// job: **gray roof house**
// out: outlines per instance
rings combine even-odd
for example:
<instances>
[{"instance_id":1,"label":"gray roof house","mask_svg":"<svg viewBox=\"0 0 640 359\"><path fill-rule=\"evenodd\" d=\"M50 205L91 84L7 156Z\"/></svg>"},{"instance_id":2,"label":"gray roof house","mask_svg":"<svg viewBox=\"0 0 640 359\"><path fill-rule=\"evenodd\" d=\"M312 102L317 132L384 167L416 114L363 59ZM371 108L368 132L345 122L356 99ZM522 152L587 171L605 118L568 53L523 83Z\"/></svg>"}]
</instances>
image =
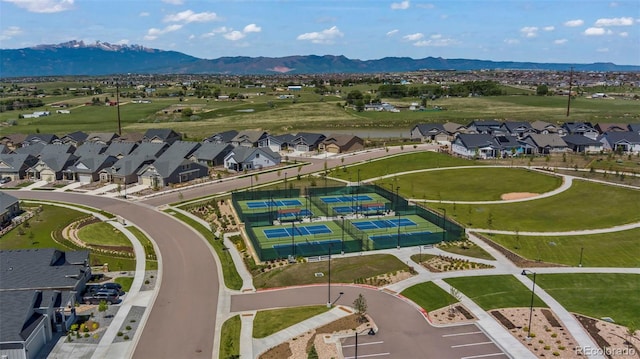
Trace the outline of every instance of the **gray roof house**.
<instances>
[{"instance_id":1,"label":"gray roof house","mask_svg":"<svg viewBox=\"0 0 640 359\"><path fill-rule=\"evenodd\" d=\"M54 332L65 333L76 319L75 304L91 276L88 251L73 251L65 252L55 249L41 249L0 251L0 301L2 305L0 309L0 356L4 358L21 358L28 359L46 355L42 350L53 337Z\"/></svg>"},{"instance_id":2,"label":"gray roof house","mask_svg":"<svg viewBox=\"0 0 640 359\"><path fill-rule=\"evenodd\" d=\"M153 188L164 187L172 184L188 182L198 178L206 177L208 174L208 166L186 159L185 156L189 156L200 144L180 141L174 143L171 147L164 152L157 160L144 166L138 171L139 183L148 185Z\"/></svg>"},{"instance_id":3,"label":"gray roof house","mask_svg":"<svg viewBox=\"0 0 640 359\"><path fill-rule=\"evenodd\" d=\"M5 192L0 191L0 229L5 228L9 224L13 218L20 214L21 210L20 208L19 201L16 197L12 196Z\"/></svg>"},{"instance_id":4,"label":"gray roof house","mask_svg":"<svg viewBox=\"0 0 640 359\"><path fill-rule=\"evenodd\" d=\"M565 152L569 149L565 141L557 134L552 133L548 134L530 134L523 138L522 141L532 146L535 150L534 154L547 154L554 153Z\"/></svg>"},{"instance_id":5,"label":"gray roof house","mask_svg":"<svg viewBox=\"0 0 640 359\"><path fill-rule=\"evenodd\" d=\"M449 143L451 137L447 130L446 131L443 124L435 123L428 123L426 124L419 124L415 125L411 131L410 136L412 141L429 142Z\"/></svg>"},{"instance_id":6,"label":"gray roof house","mask_svg":"<svg viewBox=\"0 0 640 359\"><path fill-rule=\"evenodd\" d=\"M74 164L78 157L70 153L62 152L64 153L54 153L42 155L37 163L27 170L27 177L36 180L40 180L50 182L63 179L64 171L70 166Z\"/></svg>"},{"instance_id":7,"label":"gray roof house","mask_svg":"<svg viewBox=\"0 0 640 359\"><path fill-rule=\"evenodd\" d=\"M100 171L106 168L109 168L115 164L118 160L116 157L104 154L89 154L79 158L74 165L68 167L64 172L65 178L69 180L78 181L86 184L91 183L100 179Z\"/></svg>"},{"instance_id":8,"label":"gray roof house","mask_svg":"<svg viewBox=\"0 0 640 359\"><path fill-rule=\"evenodd\" d=\"M319 144L327 137L323 134L315 133L300 132L295 135L295 137L291 145L295 146L295 150L300 152L304 152L317 151Z\"/></svg>"},{"instance_id":9,"label":"gray roof house","mask_svg":"<svg viewBox=\"0 0 640 359\"><path fill-rule=\"evenodd\" d=\"M480 158L484 159L489 158L495 158L499 156L501 147L494 137L488 134L458 134L452 143L451 149L453 154L468 158Z\"/></svg>"},{"instance_id":10,"label":"gray roof house","mask_svg":"<svg viewBox=\"0 0 640 359\"><path fill-rule=\"evenodd\" d=\"M596 139L599 134L597 130L588 122L567 122L562 125L562 127L566 132L568 134L576 134L585 136L592 139Z\"/></svg>"},{"instance_id":11,"label":"gray roof house","mask_svg":"<svg viewBox=\"0 0 640 359\"><path fill-rule=\"evenodd\" d=\"M22 147L32 145L36 143L39 143L50 144L59 139L57 135L51 134L43 134L40 133L36 134L32 134L28 135L22 143Z\"/></svg>"},{"instance_id":12,"label":"gray roof house","mask_svg":"<svg viewBox=\"0 0 640 359\"><path fill-rule=\"evenodd\" d=\"M492 134L496 131L500 130L501 122L494 120L474 120L466 126L468 133L473 134Z\"/></svg>"},{"instance_id":13,"label":"gray roof house","mask_svg":"<svg viewBox=\"0 0 640 359\"><path fill-rule=\"evenodd\" d=\"M235 147L267 147L268 145L266 141L268 134L267 132L259 130L242 130L232 139L231 144Z\"/></svg>"},{"instance_id":14,"label":"gray roof house","mask_svg":"<svg viewBox=\"0 0 640 359\"><path fill-rule=\"evenodd\" d=\"M536 130L532 128L531 124L529 122L513 121L506 121L501 124L500 128L504 134L508 134L516 137L520 139L523 138L529 134L536 133Z\"/></svg>"},{"instance_id":15,"label":"gray roof house","mask_svg":"<svg viewBox=\"0 0 640 359\"><path fill-rule=\"evenodd\" d=\"M115 133L111 132L97 132L95 133L90 133L87 137L85 141L88 142L96 142L108 145L119 138L119 135Z\"/></svg>"},{"instance_id":16,"label":"gray roof house","mask_svg":"<svg viewBox=\"0 0 640 359\"><path fill-rule=\"evenodd\" d=\"M172 158L187 158L195 151L201 146L201 143L196 142L184 141L175 141L166 149L158 159L162 158L164 156L169 156Z\"/></svg>"},{"instance_id":17,"label":"gray roof house","mask_svg":"<svg viewBox=\"0 0 640 359\"><path fill-rule=\"evenodd\" d=\"M193 161L211 167L219 166L224 164L224 158L233 148L230 144L224 143L204 142L196 151L191 154L188 158Z\"/></svg>"},{"instance_id":18,"label":"gray roof house","mask_svg":"<svg viewBox=\"0 0 640 359\"><path fill-rule=\"evenodd\" d=\"M60 141L65 144L70 144L76 147L80 146L87 138L88 136L89 135L81 131L77 131L65 135L60 138Z\"/></svg>"},{"instance_id":19,"label":"gray roof house","mask_svg":"<svg viewBox=\"0 0 640 359\"><path fill-rule=\"evenodd\" d=\"M277 153L281 151L285 151L293 147L293 142L296 136L292 134L284 134L280 135L268 135L266 140L268 144L268 148L272 150L273 152Z\"/></svg>"},{"instance_id":20,"label":"gray roof house","mask_svg":"<svg viewBox=\"0 0 640 359\"><path fill-rule=\"evenodd\" d=\"M76 148L74 154L80 157L91 155L95 155L103 153L107 149L107 145L101 143L93 142L86 142Z\"/></svg>"},{"instance_id":21,"label":"gray roof house","mask_svg":"<svg viewBox=\"0 0 640 359\"><path fill-rule=\"evenodd\" d=\"M139 182L138 171L144 166L153 162L159 158L169 145L164 143L143 142L130 154L120 159L110 168L105 168L100 171L100 181L105 182L111 182L124 185Z\"/></svg>"},{"instance_id":22,"label":"gray roof house","mask_svg":"<svg viewBox=\"0 0 640 359\"><path fill-rule=\"evenodd\" d=\"M631 153L635 154L640 153L640 134L628 131L626 132L607 132L599 136L597 140L603 144L603 149L606 151L610 151L624 153Z\"/></svg>"},{"instance_id":23,"label":"gray roof house","mask_svg":"<svg viewBox=\"0 0 640 359\"><path fill-rule=\"evenodd\" d=\"M25 179L27 174L27 170L38 162L38 157L28 154L9 153L11 154L0 154L0 178L9 177L13 180Z\"/></svg>"},{"instance_id":24,"label":"gray roof house","mask_svg":"<svg viewBox=\"0 0 640 359\"><path fill-rule=\"evenodd\" d=\"M149 129L143 134L142 142L162 142L172 144L176 141L181 140L182 136L176 132L170 129Z\"/></svg>"},{"instance_id":25,"label":"gray roof house","mask_svg":"<svg viewBox=\"0 0 640 359\"><path fill-rule=\"evenodd\" d=\"M112 142L104 152L105 154L117 157L119 159L130 154L137 148L138 144L134 142L116 141L117 142Z\"/></svg>"},{"instance_id":26,"label":"gray roof house","mask_svg":"<svg viewBox=\"0 0 640 359\"><path fill-rule=\"evenodd\" d=\"M640 123L631 123L633 124L629 124L628 127L629 131L640 134Z\"/></svg>"},{"instance_id":27,"label":"gray roof house","mask_svg":"<svg viewBox=\"0 0 640 359\"><path fill-rule=\"evenodd\" d=\"M206 143L208 142L211 143L222 143L227 144L231 143L234 138L238 135L238 131L234 130L228 130L230 131L226 131L214 134L211 136L202 141Z\"/></svg>"},{"instance_id":28,"label":"gray roof house","mask_svg":"<svg viewBox=\"0 0 640 359\"><path fill-rule=\"evenodd\" d=\"M281 156L267 148L258 148L236 147L224 158L224 167L230 170L236 171L238 172L246 170L260 169L277 165L281 162Z\"/></svg>"},{"instance_id":29,"label":"gray roof house","mask_svg":"<svg viewBox=\"0 0 640 359\"><path fill-rule=\"evenodd\" d=\"M35 156L39 156L41 152L46 145L47 144L41 143L43 142L39 142L26 146L20 147L15 149L14 152L20 154L29 154Z\"/></svg>"},{"instance_id":30,"label":"gray roof house","mask_svg":"<svg viewBox=\"0 0 640 359\"><path fill-rule=\"evenodd\" d=\"M562 137L563 140L567 145L569 149L576 153L597 153L601 152L603 148L603 144L600 142L581 135L574 134L570 134Z\"/></svg>"}]
</instances>

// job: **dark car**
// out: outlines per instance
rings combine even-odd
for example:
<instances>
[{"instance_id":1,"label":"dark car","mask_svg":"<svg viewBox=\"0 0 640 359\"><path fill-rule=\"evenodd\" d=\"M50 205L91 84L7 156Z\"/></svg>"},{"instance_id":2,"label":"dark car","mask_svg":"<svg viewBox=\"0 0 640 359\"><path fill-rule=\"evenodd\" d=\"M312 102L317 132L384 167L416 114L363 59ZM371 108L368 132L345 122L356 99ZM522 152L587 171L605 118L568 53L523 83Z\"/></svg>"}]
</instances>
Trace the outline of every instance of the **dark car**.
<instances>
[{"instance_id":1,"label":"dark car","mask_svg":"<svg viewBox=\"0 0 640 359\"><path fill-rule=\"evenodd\" d=\"M82 301L86 304L98 304L103 300L109 304L113 304L118 302L119 298L118 293L114 291L103 290L84 296Z\"/></svg>"},{"instance_id":2,"label":"dark car","mask_svg":"<svg viewBox=\"0 0 640 359\"><path fill-rule=\"evenodd\" d=\"M104 283L100 286L100 290L105 289L117 291L118 295L123 295L124 293L123 289L122 291L122 287L119 283L111 282L106 282L108 283Z\"/></svg>"},{"instance_id":3,"label":"dark car","mask_svg":"<svg viewBox=\"0 0 640 359\"><path fill-rule=\"evenodd\" d=\"M9 177L2 177L4 178L0 178L0 184L4 184L10 182L11 182L11 178Z\"/></svg>"}]
</instances>

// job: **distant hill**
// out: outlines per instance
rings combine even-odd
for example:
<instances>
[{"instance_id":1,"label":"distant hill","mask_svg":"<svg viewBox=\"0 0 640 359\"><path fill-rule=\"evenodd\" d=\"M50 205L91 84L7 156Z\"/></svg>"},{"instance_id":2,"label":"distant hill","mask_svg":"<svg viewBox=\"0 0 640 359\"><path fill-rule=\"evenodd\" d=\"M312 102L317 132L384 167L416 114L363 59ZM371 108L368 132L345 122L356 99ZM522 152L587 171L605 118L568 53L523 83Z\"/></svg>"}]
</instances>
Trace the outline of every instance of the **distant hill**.
<instances>
[{"instance_id":1,"label":"distant hill","mask_svg":"<svg viewBox=\"0 0 640 359\"><path fill-rule=\"evenodd\" d=\"M467 59L449 59L429 57L421 59L414 59L406 57L390 57L365 61L338 56L327 55L293 56L275 58L267 57L223 57L210 60L197 58L178 52L146 48L138 45L117 45L101 42L86 44L80 40L53 45L41 45L29 48L0 50L0 77L49 76L72 75L103 75L125 73L144 73L167 74L173 73L258 75L283 73L296 74L404 72L428 69L433 70L479 70L483 69L546 70L558 70L565 71L572 67L577 71L640 71L640 66L620 65L609 63L576 64L491 61Z\"/></svg>"}]
</instances>

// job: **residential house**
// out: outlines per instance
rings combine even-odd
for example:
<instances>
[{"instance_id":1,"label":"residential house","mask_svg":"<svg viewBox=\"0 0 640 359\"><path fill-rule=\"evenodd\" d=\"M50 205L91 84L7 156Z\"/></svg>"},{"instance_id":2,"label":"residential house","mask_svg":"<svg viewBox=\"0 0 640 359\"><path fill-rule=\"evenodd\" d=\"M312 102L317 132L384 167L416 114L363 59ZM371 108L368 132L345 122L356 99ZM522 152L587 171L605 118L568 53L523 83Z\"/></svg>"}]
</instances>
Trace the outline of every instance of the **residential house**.
<instances>
[{"instance_id":1,"label":"residential house","mask_svg":"<svg viewBox=\"0 0 640 359\"><path fill-rule=\"evenodd\" d=\"M364 149L364 140L359 137L354 135L340 134L332 134L325 138L323 142L319 145L319 149L326 152L333 153L343 153L350 152L359 151Z\"/></svg>"},{"instance_id":2,"label":"residential house","mask_svg":"<svg viewBox=\"0 0 640 359\"><path fill-rule=\"evenodd\" d=\"M6 146L2 144L0 144L0 154L5 154L13 152Z\"/></svg>"},{"instance_id":3,"label":"residential house","mask_svg":"<svg viewBox=\"0 0 640 359\"><path fill-rule=\"evenodd\" d=\"M0 229L5 227L11 223L12 219L19 215L22 212L19 201L16 197L12 196L5 192L0 191Z\"/></svg>"},{"instance_id":4,"label":"residential house","mask_svg":"<svg viewBox=\"0 0 640 359\"><path fill-rule=\"evenodd\" d=\"M87 137L85 141L88 142L92 142L99 143L107 145L109 145L114 141L115 141L120 137L118 134L110 132L99 132L95 133L90 133Z\"/></svg>"},{"instance_id":5,"label":"residential house","mask_svg":"<svg viewBox=\"0 0 640 359\"><path fill-rule=\"evenodd\" d=\"M519 139L521 139L532 133L536 133L536 130L532 128L530 123L526 122L506 121L501 124L500 129L503 134L508 134L516 137Z\"/></svg>"},{"instance_id":6,"label":"residential house","mask_svg":"<svg viewBox=\"0 0 640 359\"><path fill-rule=\"evenodd\" d=\"M95 142L87 142L77 147L74 153L76 156L81 157L91 155L95 155L103 153L108 147L107 145L101 143Z\"/></svg>"},{"instance_id":7,"label":"residential house","mask_svg":"<svg viewBox=\"0 0 640 359\"><path fill-rule=\"evenodd\" d=\"M168 156L172 158L187 158L195 151L201 146L201 143L196 142L184 141L175 141L157 158L159 159L163 156Z\"/></svg>"},{"instance_id":8,"label":"residential house","mask_svg":"<svg viewBox=\"0 0 640 359\"><path fill-rule=\"evenodd\" d=\"M596 140L591 139L581 135L567 135L561 138L567 145L569 149L576 153L600 153L603 149L603 144Z\"/></svg>"},{"instance_id":9,"label":"residential house","mask_svg":"<svg viewBox=\"0 0 640 359\"><path fill-rule=\"evenodd\" d=\"M505 158L510 157L516 156L522 154L524 150L522 145L520 141L514 136L508 135L494 135L494 140L498 143L499 147L499 157Z\"/></svg>"},{"instance_id":10,"label":"residential house","mask_svg":"<svg viewBox=\"0 0 640 359\"><path fill-rule=\"evenodd\" d=\"M129 132L123 134L113 142L128 142L137 143L142 142L143 138L144 138L144 134L140 132Z\"/></svg>"},{"instance_id":11,"label":"residential house","mask_svg":"<svg viewBox=\"0 0 640 359\"><path fill-rule=\"evenodd\" d=\"M599 123L594 126L594 127L596 131L597 131L601 134L608 132L625 132L629 131L628 124L605 123Z\"/></svg>"},{"instance_id":12,"label":"residential house","mask_svg":"<svg viewBox=\"0 0 640 359\"><path fill-rule=\"evenodd\" d=\"M433 123L434 124L429 123L427 124L419 124L415 125L411 131L410 136L412 141L429 142L448 143L450 139L449 134L444 128L443 124Z\"/></svg>"},{"instance_id":13,"label":"residential house","mask_svg":"<svg viewBox=\"0 0 640 359\"><path fill-rule=\"evenodd\" d=\"M162 156L152 163L144 166L138 171L139 183L147 185L153 188L158 188L167 186L173 184L188 182L208 175L208 167L204 165L181 157L174 152L167 151Z\"/></svg>"},{"instance_id":14,"label":"residential house","mask_svg":"<svg viewBox=\"0 0 640 359\"><path fill-rule=\"evenodd\" d=\"M281 135L268 135L267 138L268 148L277 153L281 151L286 151L294 148L293 142L296 136L292 134L283 134Z\"/></svg>"},{"instance_id":15,"label":"residential house","mask_svg":"<svg viewBox=\"0 0 640 359\"><path fill-rule=\"evenodd\" d=\"M202 142L230 144L234 138L238 135L238 131L234 130L228 130L230 131L226 131L214 134L206 139Z\"/></svg>"},{"instance_id":16,"label":"residential house","mask_svg":"<svg viewBox=\"0 0 640 359\"><path fill-rule=\"evenodd\" d=\"M89 261L89 251L73 251L65 252L50 248L0 251L0 272L2 276L0 283L0 319L0 357L5 358L28 359L46 356L41 351L54 337L55 332L64 335L76 319L75 306L86 286L87 281L91 278L91 269Z\"/></svg>"},{"instance_id":17,"label":"residential house","mask_svg":"<svg viewBox=\"0 0 640 359\"><path fill-rule=\"evenodd\" d=\"M61 143L66 144L70 144L76 147L78 147L83 144L83 143L87 138L88 136L89 135L81 131L77 131L65 135L60 138Z\"/></svg>"},{"instance_id":18,"label":"residential house","mask_svg":"<svg viewBox=\"0 0 640 359\"><path fill-rule=\"evenodd\" d=\"M479 134L475 133L473 134L458 134L452 143L451 149L453 154L468 158L479 158L483 159L499 157L501 148L499 144L492 135L486 134Z\"/></svg>"},{"instance_id":19,"label":"residential house","mask_svg":"<svg viewBox=\"0 0 640 359\"><path fill-rule=\"evenodd\" d=\"M230 170L236 171L238 172L246 170L260 169L277 165L281 162L281 156L267 148L251 148L239 146L233 149L224 159L224 167Z\"/></svg>"},{"instance_id":20,"label":"residential house","mask_svg":"<svg viewBox=\"0 0 640 359\"><path fill-rule=\"evenodd\" d=\"M219 166L224 164L224 158L233 148L230 144L224 143L219 143L207 142L202 144L198 149L189 156L189 159L195 162L211 167Z\"/></svg>"},{"instance_id":21,"label":"residential house","mask_svg":"<svg viewBox=\"0 0 640 359\"><path fill-rule=\"evenodd\" d=\"M26 146L20 147L15 149L14 152L20 154L28 154L34 156L40 156L40 154L46 145L43 143L39 142Z\"/></svg>"},{"instance_id":22,"label":"residential house","mask_svg":"<svg viewBox=\"0 0 640 359\"><path fill-rule=\"evenodd\" d=\"M28 135L22 143L22 147L28 146L31 145L38 143L47 144L52 144L54 141L59 139L57 135L51 134L43 134L39 133L37 134L32 134Z\"/></svg>"},{"instance_id":23,"label":"residential house","mask_svg":"<svg viewBox=\"0 0 640 359\"><path fill-rule=\"evenodd\" d=\"M640 123L631 123L633 124L629 124L628 127L629 131L640 134Z\"/></svg>"},{"instance_id":24,"label":"residential house","mask_svg":"<svg viewBox=\"0 0 640 359\"><path fill-rule=\"evenodd\" d=\"M13 180L24 179L27 175L27 170L38 162L38 157L28 154L9 153L11 154L0 154L0 178L10 177Z\"/></svg>"},{"instance_id":25,"label":"residential house","mask_svg":"<svg viewBox=\"0 0 640 359\"><path fill-rule=\"evenodd\" d=\"M527 135L522 141L530 145L534 150L533 154L547 154L565 152L569 149L566 142L559 135L554 133L544 134L538 134L536 133Z\"/></svg>"},{"instance_id":26,"label":"residential house","mask_svg":"<svg viewBox=\"0 0 640 359\"><path fill-rule=\"evenodd\" d=\"M173 144L174 142L182 139L182 136L178 133L170 129L149 129L143 134L142 142L146 142L163 143Z\"/></svg>"},{"instance_id":27,"label":"residential house","mask_svg":"<svg viewBox=\"0 0 640 359\"><path fill-rule=\"evenodd\" d=\"M138 144L134 142L117 141L111 143L104 151L105 154L117 157L119 159L132 153L138 146Z\"/></svg>"},{"instance_id":28,"label":"residential house","mask_svg":"<svg viewBox=\"0 0 640 359\"><path fill-rule=\"evenodd\" d=\"M494 120L474 120L466 126L467 133L472 134L492 134L497 131L499 131L501 126L501 122Z\"/></svg>"},{"instance_id":29,"label":"residential house","mask_svg":"<svg viewBox=\"0 0 640 359\"><path fill-rule=\"evenodd\" d=\"M267 139L268 133L264 131L258 130L242 130L232 139L231 144L235 147L268 147Z\"/></svg>"},{"instance_id":30,"label":"residential house","mask_svg":"<svg viewBox=\"0 0 640 359\"><path fill-rule=\"evenodd\" d=\"M31 179L52 182L63 179L64 172L68 167L73 165L78 158L78 157L71 153L63 152L52 152L41 155L38 162L26 171L27 177ZM65 146L63 145L55 145L58 146Z\"/></svg>"},{"instance_id":31,"label":"residential house","mask_svg":"<svg viewBox=\"0 0 640 359\"><path fill-rule=\"evenodd\" d=\"M163 143L143 142L132 152L128 155L120 159L110 168L105 168L100 171L100 181L105 182L110 182L118 184L125 185L139 182L138 173L143 167L156 161L169 146L167 143Z\"/></svg>"},{"instance_id":32,"label":"residential house","mask_svg":"<svg viewBox=\"0 0 640 359\"><path fill-rule=\"evenodd\" d=\"M14 151L18 148L22 146L22 144L26 138L27 136L28 135L20 134L11 134L7 135L4 135L0 136L0 144L4 145L12 151Z\"/></svg>"},{"instance_id":33,"label":"residential house","mask_svg":"<svg viewBox=\"0 0 640 359\"><path fill-rule=\"evenodd\" d=\"M443 124L443 128L448 132L449 136L449 141L453 140L456 134L461 133L467 133L467 129L464 125L452 122L447 122Z\"/></svg>"},{"instance_id":34,"label":"residential house","mask_svg":"<svg viewBox=\"0 0 640 359\"><path fill-rule=\"evenodd\" d=\"M588 122L567 122L562 125L562 127L566 132L568 134L576 134L585 136L592 139L596 139L599 134L597 130Z\"/></svg>"},{"instance_id":35,"label":"residential house","mask_svg":"<svg viewBox=\"0 0 640 359\"><path fill-rule=\"evenodd\" d=\"M599 136L597 140L603 144L603 150L620 153L640 153L640 134L628 131L626 132L607 132Z\"/></svg>"},{"instance_id":36,"label":"residential house","mask_svg":"<svg viewBox=\"0 0 640 359\"><path fill-rule=\"evenodd\" d=\"M84 184L88 184L100 180L100 173L103 169L110 168L119 160L116 157L104 154L89 153L81 157L71 166L67 168L64 172L65 179L69 180L78 181Z\"/></svg>"},{"instance_id":37,"label":"residential house","mask_svg":"<svg viewBox=\"0 0 640 359\"><path fill-rule=\"evenodd\" d=\"M301 132L296 134L294 140L293 138L292 144L296 151L303 152L317 151L319 144L327 137L323 134L313 133Z\"/></svg>"},{"instance_id":38,"label":"residential house","mask_svg":"<svg viewBox=\"0 0 640 359\"><path fill-rule=\"evenodd\" d=\"M562 136L566 135L566 131L561 127L555 125L544 121L543 121L538 120L531 123L531 127L538 133L541 134L545 134L556 133L561 136Z\"/></svg>"}]
</instances>

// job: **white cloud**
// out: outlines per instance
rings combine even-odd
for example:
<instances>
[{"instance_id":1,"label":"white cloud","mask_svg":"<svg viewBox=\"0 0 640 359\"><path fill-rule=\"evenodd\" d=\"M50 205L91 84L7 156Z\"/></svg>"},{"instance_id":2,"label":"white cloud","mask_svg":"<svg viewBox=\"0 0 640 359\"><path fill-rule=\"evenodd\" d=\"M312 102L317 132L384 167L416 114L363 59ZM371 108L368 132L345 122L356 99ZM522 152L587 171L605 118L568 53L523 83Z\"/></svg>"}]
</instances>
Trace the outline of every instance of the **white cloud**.
<instances>
[{"instance_id":1,"label":"white cloud","mask_svg":"<svg viewBox=\"0 0 640 359\"><path fill-rule=\"evenodd\" d=\"M558 40L554 40L554 44L559 45L561 45L566 43L569 41L566 39L556 39Z\"/></svg>"},{"instance_id":2,"label":"white cloud","mask_svg":"<svg viewBox=\"0 0 640 359\"><path fill-rule=\"evenodd\" d=\"M196 13L191 10L186 10L181 12L165 16L163 22L182 22L186 23L197 22L207 22L219 20L217 14L213 12L206 12Z\"/></svg>"},{"instance_id":3,"label":"white cloud","mask_svg":"<svg viewBox=\"0 0 640 359\"><path fill-rule=\"evenodd\" d=\"M603 35L612 34L612 31L599 27L589 27L591 28L587 28L584 32L585 35L590 36L601 36Z\"/></svg>"},{"instance_id":4,"label":"white cloud","mask_svg":"<svg viewBox=\"0 0 640 359\"><path fill-rule=\"evenodd\" d=\"M148 12L142 12L138 15L141 17L146 17L150 16L150 13Z\"/></svg>"},{"instance_id":5,"label":"white cloud","mask_svg":"<svg viewBox=\"0 0 640 359\"><path fill-rule=\"evenodd\" d=\"M619 36L624 37L628 37L629 33L628 35L628 32L621 32L620 31Z\"/></svg>"},{"instance_id":6,"label":"white cloud","mask_svg":"<svg viewBox=\"0 0 640 359\"><path fill-rule=\"evenodd\" d=\"M338 29L337 25L319 32L315 32L305 33L298 36L296 40L308 40L313 43L322 44L332 44L336 38L342 37L345 35Z\"/></svg>"},{"instance_id":7,"label":"white cloud","mask_svg":"<svg viewBox=\"0 0 640 359\"><path fill-rule=\"evenodd\" d=\"M547 26L542 29L545 31L554 31L555 29L555 27L553 26Z\"/></svg>"},{"instance_id":8,"label":"white cloud","mask_svg":"<svg viewBox=\"0 0 640 359\"><path fill-rule=\"evenodd\" d=\"M158 38L159 36L167 33L176 31L182 28L183 25L175 24L167 26L163 29L151 28L147 31L147 35L143 36L145 40L154 40Z\"/></svg>"},{"instance_id":9,"label":"white cloud","mask_svg":"<svg viewBox=\"0 0 640 359\"><path fill-rule=\"evenodd\" d=\"M182 5L184 2L184 0L162 0L162 2L173 5Z\"/></svg>"},{"instance_id":10,"label":"white cloud","mask_svg":"<svg viewBox=\"0 0 640 359\"><path fill-rule=\"evenodd\" d=\"M599 48L595 50L598 52L604 53L609 52L609 49L607 48Z\"/></svg>"},{"instance_id":11,"label":"white cloud","mask_svg":"<svg viewBox=\"0 0 640 359\"><path fill-rule=\"evenodd\" d=\"M599 19L595 22L595 26L599 27L616 26L632 26L634 21L632 17L623 17L621 18L603 18Z\"/></svg>"},{"instance_id":12,"label":"white cloud","mask_svg":"<svg viewBox=\"0 0 640 359\"><path fill-rule=\"evenodd\" d=\"M243 30L244 33L250 33L257 32L255 33L261 32L261 27L260 27L255 24L248 24L250 25L246 25Z\"/></svg>"},{"instance_id":13,"label":"white cloud","mask_svg":"<svg viewBox=\"0 0 640 359\"><path fill-rule=\"evenodd\" d=\"M196 38L196 36L192 34L188 37L188 40L192 40Z\"/></svg>"},{"instance_id":14,"label":"white cloud","mask_svg":"<svg viewBox=\"0 0 640 359\"><path fill-rule=\"evenodd\" d=\"M15 26L11 26L1 32L0 35L0 40L7 40L12 38L23 33L22 29L19 27Z\"/></svg>"},{"instance_id":15,"label":"white cloud","mask_svg":"<svg viewBox=\"0 0 640 359\"><path fill-rule=\"evenodd\" d=\"M568 27L578 27L583 25L584 23L584 21L580 19L575 19L577 20L570 20L565 22L564 25Z\"/></svg>"},{"instance_id":16,"label":"white cloud","mask_svg":"<svg viewBox=\"0 0 640 359\"><path fill-rule=\"evenodd\" d=\"M235 30L224 34L223 36L228 40L232 41L236 41L241 39L245 37L247 35L237 30Z\"/></svg>"},{"instance_id":17,"label":"white cloud","mask_svg":"<svg viewBox=\"0 0 640 359\"><path fill-rule=\"evenodd\" d=\"M390 37L395 35L400 31L397 29L393 29L395 30L392 30L386 33L386 36Z\"/></svg>"},{"instance_id":18,"label":"white cloud","mask_svg":"<svg viewBox=\"0 0 640 359\"><path fill-rule=\"evenodd\" d=\"M530 38L536 37L537 35L538 28L536 27L524 27L520 29L520 31L525 37Z\"/></svg>"},{"instance_id":19,"label":"white cloud","mask_svg":"<svg viewBox=\"0 0 640 359\"><path fill-rule=\"evenodd\" d=\"M406 41L416 41L421 39L425 36L421 33L414 33L416 34L404 35L402 39Z\"/></svg>"},{"instance_id":20,"label":"white cloud","mask_svg":"<svg viewBox=\"0 0 640 359\"><path fill-rule=\"evenodd\" d=\"M406 0L399 3L392 3L391 5L391 9L394 10L405 10L409 8L410 6L410 2L407 0Z\"/></svg>"},{"instance_id":21,"label":"white cloud","mask_svg":"<svg viewBox=\"0 0 640 359\"><path fill-rule=\"evenodd\" d=\"M458 42L454 40L449 38L443 38L440 36L431 36L431 38L427 40L423 40L415 42L413 45L417 47L444 47L453 45L457 43Z\"/></svg>"},{"instance_id":22,"label":"white cloud","mask_svg":"<svg viewBox=\"0 0 640 359\"><path fill-rule=\"evenodd\" d=\"M53 13L65 11L72 9L74 4L74 0L1 0L3 1L11 3L30 12L39 13Z\"/></svg>"},{"instance_id":23,"label":"white cloud","mask_svg":"<svg viewBox=\"0 0 640 359\"><path fill-rule=\"evenodd\" d=\"M513 45L518 44L521 42L517 39L505 39L504 42L509 45Z\"/></svg>"}]
</instances>

